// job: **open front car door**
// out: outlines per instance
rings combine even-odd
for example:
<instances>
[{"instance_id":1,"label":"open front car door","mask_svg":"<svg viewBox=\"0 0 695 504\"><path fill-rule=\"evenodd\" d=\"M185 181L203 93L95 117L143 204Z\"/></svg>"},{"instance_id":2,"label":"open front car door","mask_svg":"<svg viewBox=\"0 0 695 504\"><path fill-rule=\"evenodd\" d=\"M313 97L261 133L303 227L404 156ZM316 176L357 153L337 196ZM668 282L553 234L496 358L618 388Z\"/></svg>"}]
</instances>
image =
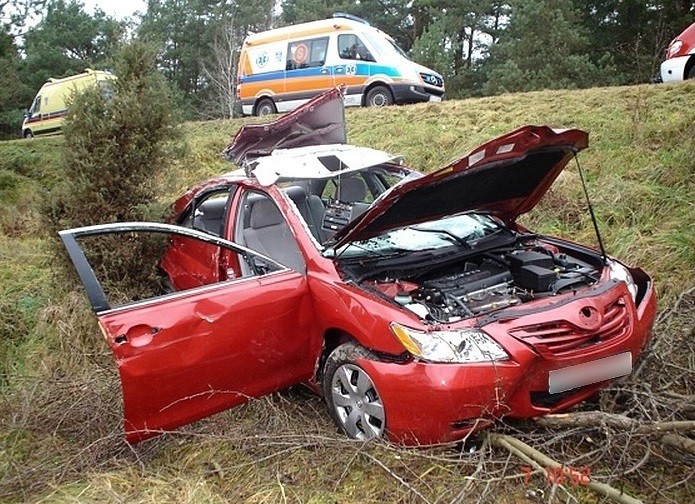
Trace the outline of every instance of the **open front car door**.
<instances>
[{"instance_id":1,"label":"open front car door","mask_svg":"<svg viewBox=\"0 0 695 504\"><path fill-rule=\"evenodd\" d=\"M308 379L314 371L310 348L313 339L312 306L305 276L263 255L222 238L183 227L154 223L117 223L65 230L60 235L82 282L103 333L116 359L122 385L126 439L135 442L200 419L246 401ZM159 266L159 261L174 235L195 239L210 250L210 268L220 268L219 259L234 253L247 265L248 273L239 277L175 291ZM113 254L114 244L133 253L129 257L138 264L136 269L117 267L124 259ZM133 281L132 271L142 273L142 280ZM109 256L116 267L108 267Z\"/></svg>"}]
</instances>

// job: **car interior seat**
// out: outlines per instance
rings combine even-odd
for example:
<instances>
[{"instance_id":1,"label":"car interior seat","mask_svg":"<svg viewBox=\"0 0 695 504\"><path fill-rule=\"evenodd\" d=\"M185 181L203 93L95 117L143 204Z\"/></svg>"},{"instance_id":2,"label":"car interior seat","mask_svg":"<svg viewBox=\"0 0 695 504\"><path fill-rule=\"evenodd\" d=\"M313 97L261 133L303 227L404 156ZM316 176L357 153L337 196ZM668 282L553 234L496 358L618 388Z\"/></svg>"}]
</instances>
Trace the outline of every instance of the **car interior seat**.
<instances>
[{"instance_id":1,"label":"car interior seat","mask_svg":"<svg viewBox=\"0 0 695 504\"><path fill-rule=\"evenodd\" d=\"M370 206L365 201L368 191L367 187L364 181L360 178L352 176L340 177L337 194L337 199L342 202L352 204L352 217L353 219L365 211Z\"/></svg>"},{"instance_id":2,"label":"car interior seat","mask_svg":"<svg viewBox=\"0 0 695 504\"><path fill-rule=\"evenodd\" d=\"M310 232L319 243L323 243L326 238L323 234L322 229L322 224L325 208L319 196L311 194L307 196L307 191L301 186L288 186L283 190L290 198L294 202L305 221Z\"/></svg>"},{"instance_id":3,"label":"car interior seat","mask_svg":"<svg viewBox=\"0 0 695 504\"><path fill-rule=\"evenodd\" d=\"M263 198L254 202L250 209L249 226L243 230L243 236L247 247L269 257L286 266L300 272L305 273L305 262L292 233L287 223L277 207L269 198Z\"/></svg>"},{"instance_id":4,"label":"car interior seat","mask_svg":"<svg viewBox=\"0 0 695 504\"><path fill-rule=\"evenodd\" d=\"M209 232L217 236L222 236L222 228L226 206L228 201L226 197L224 198L211 198L203 202L195 211L194 228Z\"/></svg>"}]
</instances>

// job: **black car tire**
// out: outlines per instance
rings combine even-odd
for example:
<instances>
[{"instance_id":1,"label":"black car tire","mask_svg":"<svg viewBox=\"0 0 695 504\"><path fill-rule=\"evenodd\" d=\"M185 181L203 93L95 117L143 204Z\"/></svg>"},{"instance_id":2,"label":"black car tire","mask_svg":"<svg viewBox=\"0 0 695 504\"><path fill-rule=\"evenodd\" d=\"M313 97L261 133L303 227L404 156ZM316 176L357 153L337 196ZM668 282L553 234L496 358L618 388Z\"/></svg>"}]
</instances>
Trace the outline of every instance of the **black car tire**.
<instances>
[{"instance_id":1,"label":"black car tire","mask_svg":"<svg viewBox=\"0 0 695 504\"><path fill-rule=\"evenodd\" d=\"M365 98L366 106L371 107L380 107L392 105L394 102L393 97L390 91L387 87L383 86L376 86L369 90Z\"/></svg>"},{"instance_id":2,"label":"black car tire","mask_svg":"<svg viewBox=\"0 0 695 504\"><path fill-rule=\"evenodd\" d=\"M277 113L277 109L272 99L268 98L262 98L256 106L255 115L258 116L263 116Z\"/></svg>"},{"instance_id":3,"label":"black car tire","mask_svg":"<svg viewBox=\"0 0 695 504\"><path fill-rule=\"evenodd\" d=\"M373 381L367 372L355 362L358 357L375 358L369 351L351 341L335 348L328 357L324 368L323 383L324 396L328 406L331 417L344 433L354 439L366 440L383 436L386 422L386 417L384 408Z\"/></svg>"}]
</instances>

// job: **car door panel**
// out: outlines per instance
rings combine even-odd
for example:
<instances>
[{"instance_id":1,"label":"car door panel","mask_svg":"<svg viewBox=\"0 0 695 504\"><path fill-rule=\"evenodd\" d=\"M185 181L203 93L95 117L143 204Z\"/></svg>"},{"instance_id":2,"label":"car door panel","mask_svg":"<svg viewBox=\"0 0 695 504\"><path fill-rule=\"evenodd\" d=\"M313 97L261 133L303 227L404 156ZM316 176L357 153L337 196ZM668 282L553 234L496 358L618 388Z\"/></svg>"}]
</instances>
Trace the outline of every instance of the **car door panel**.
<instances>
[{"instance_id":1,"label":"car door panel","mask_svg":"<svg viewBox=\"0 0 695 504\"><path fill-rule=\"evenodd\" d=\"M99 317L117 361L123 389L125 428L129 441L135 441L148 436L149 431L168 430L205 417L256 397L304 380L311 375L313 364L309 358L309 337L312 327L302 327L298 321L309 319L298 315L301 310L308 308L306 279L298 273L288 270L259 278L219 284L216 288L184 293L177 297L128 309L108 312Z\"/></svg>"},{"instance_id":2,"label":"car door panel","mask_svg":"<svg viewBox=\"0 0 695 504\"><path fill-rule=\"evenodd\" d=\"M187 237L177 237L171 239L171 244L162 260L162 268L167 272L173 285L177 289L188 289L220 281L219 260L220 248L215 245L203 242Z\"/></svg>"},{"instance_id":3,"label":"car door panel","mask_svg":"<svg viewBox=\"0 0 695 504\"><path fill-rule=\"evenodd\" d=\"M225 250L216 245L189 237L172 235L169 239L171 243L161 261L161 267L169 276L172 285L177 289L187 289L209 284L238 276L239 266L237 261L231 258L237 254L226 255L224 267L221 262L221 253ZM233 199L236 189L236 185L220 185L209 189L193 200L178 221L178 225L222 237L227 224L227 206Z\"/></svg>"},{"instance_id":4,"label":"car door panel","mask_svg":"<svg viewBox=\"0 0 695 504\"><path fill-rule=\"evenodd\" d=\"M104 334L116 360L123 390L124 424L127 441L135 442L203 418L256 397L308 379L313 371L316 339L311 313L313 308L306 277L296 271L279 267L269 273L215 283L112 308L75 238L81 234L98 235L103 228L112 233L131 230L128 225L106 225L60 232L83 282ZM208 236L197 231L163 224L150 224L157 232L174 231L191 239L195 238L237 253L257 254L218 237ZM272 259L258 255L268 264L277 264Z\"/></svg>"}]
</instances>

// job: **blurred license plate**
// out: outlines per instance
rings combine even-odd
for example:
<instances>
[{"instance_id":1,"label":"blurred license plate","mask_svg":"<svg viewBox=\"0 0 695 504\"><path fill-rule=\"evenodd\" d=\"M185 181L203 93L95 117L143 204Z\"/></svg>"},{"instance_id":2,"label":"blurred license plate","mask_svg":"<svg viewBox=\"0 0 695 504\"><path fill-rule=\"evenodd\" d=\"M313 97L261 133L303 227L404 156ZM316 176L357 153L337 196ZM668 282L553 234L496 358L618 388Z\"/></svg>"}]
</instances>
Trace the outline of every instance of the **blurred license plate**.
<instances>
[{"instance_id":1,"label":"blurred license plate","mask_svg":"<svg viewBox=\"0 0 695 504\"><path fill-rule=\"evenodd\" d=\"M630 352L626 352L620 354L552 371L549 372L549 393L556 393L569 390L586 385L603 381L627 375L632 371L632 356Z\"/></svg>"},{"instance_id":2,"label":"blurred license plate","mask_svg":"<svg viewBox=\"0 0 695 504\"><path fill-rule=\"evenodd\" d=\"M434 102L441 102L442 100L442 98L438 96L432 95L429 96L429 101Z\"/></svg>"}]
</instances>

